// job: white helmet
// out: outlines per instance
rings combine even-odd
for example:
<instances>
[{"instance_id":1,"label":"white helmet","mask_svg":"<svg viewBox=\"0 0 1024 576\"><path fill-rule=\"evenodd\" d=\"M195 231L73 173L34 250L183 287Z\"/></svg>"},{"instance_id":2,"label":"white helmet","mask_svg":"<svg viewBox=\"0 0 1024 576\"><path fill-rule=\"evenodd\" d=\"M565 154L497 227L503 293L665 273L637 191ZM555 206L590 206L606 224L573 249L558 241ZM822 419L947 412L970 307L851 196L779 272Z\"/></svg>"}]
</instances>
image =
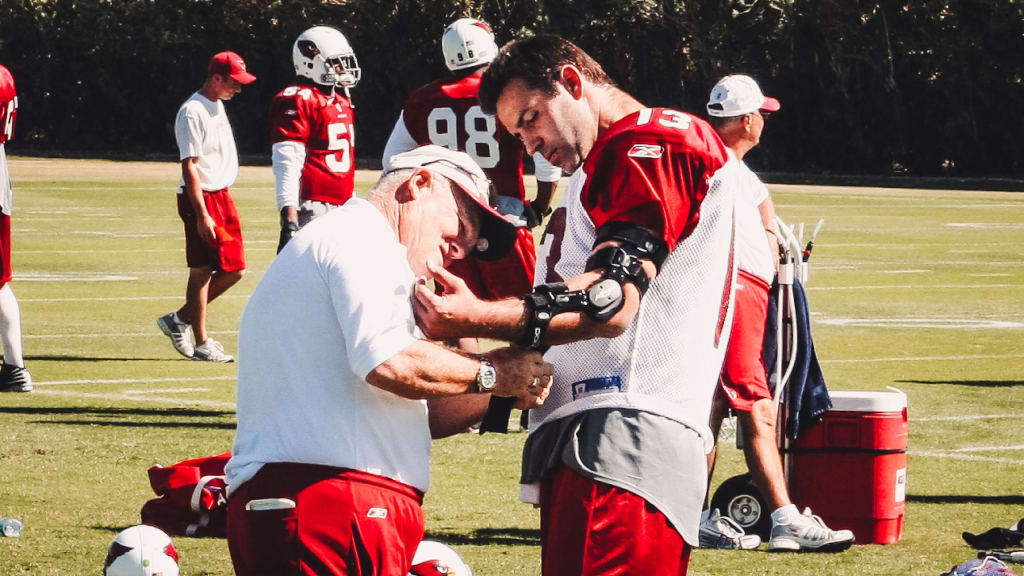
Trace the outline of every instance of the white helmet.
<instances>
[{"instance_id":1,"label":"white helmet","mask_svg":"<svg viewBox=\"0 0 1024 576\"><path fill-rule=\"evenodd\" d=\"M157 528L146 525L137 525L124 530L117 535L109 547L104 569L104 576L179 576L178 554L167 534Z\"/></svg>"},{"instance_id":2,"label":"white helmet","mask_svg":"<svg viewBox=\"0 0 1024 576\"><path fill-rule=\"evenodd\" d=\"M297 75L309 78L317 84L342 88L354 87L359 81L361 73L355 54L345 36L336 29L325 26L315 26L304 31L296 40L293 46L293 61Z\"/></svg>"},{"instance_id":3,"label":"white helmet","mask_svg":"<svg viewBox=\"0 0 1024 576\"><path fill-rule=\"evenodd\" d=\"M408 576L473 576L472 571L462 560L456 552L446 545L432 541L421 541L413 558L413 562Z\"/></svg>"},{"instance_id":4,"label":"white helmet","mask_svg":"<svg viewBox=\"0 0 1024 576\"><path fill-rule=\"evenodd\" d=\"M482 65L490 62L497 56L498 48L495 42L493 33L490 28L485 22L472 18L462 18L452 23L446 28L442 37L442 49L445 59L445 63L449 70L453 71Z\"/></svg>"}]
</instances>

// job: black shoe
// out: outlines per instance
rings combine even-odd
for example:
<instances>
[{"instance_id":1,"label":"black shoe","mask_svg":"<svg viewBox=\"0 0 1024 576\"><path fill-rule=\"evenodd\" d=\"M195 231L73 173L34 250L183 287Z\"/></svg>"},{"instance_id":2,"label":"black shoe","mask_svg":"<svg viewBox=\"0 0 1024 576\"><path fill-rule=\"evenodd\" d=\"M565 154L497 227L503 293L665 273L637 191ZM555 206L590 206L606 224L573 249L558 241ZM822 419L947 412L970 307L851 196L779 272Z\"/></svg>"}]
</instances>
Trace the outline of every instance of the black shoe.
<instances>
[{"instance_id":1,"label":"black shoe","mask_svg":"<svg viewBox=\"0 0 1024 576\"><path fill-rule=\"evenodd\" d=\"M0 370L0 392L30 392L33 388L31 375L25 368L7 364L3 364Z\"/></svg>"}]
</instances>

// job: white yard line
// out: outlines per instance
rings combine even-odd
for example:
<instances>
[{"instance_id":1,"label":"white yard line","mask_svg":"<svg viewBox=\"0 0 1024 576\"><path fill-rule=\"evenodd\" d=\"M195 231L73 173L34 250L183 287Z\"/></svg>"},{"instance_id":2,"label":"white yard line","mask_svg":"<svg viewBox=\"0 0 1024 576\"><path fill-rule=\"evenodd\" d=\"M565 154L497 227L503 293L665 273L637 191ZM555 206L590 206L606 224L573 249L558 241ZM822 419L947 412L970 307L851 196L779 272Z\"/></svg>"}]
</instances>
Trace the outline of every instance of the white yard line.
<instances>
[{"instance_id":1,"label":"white yard line","mask_svg":"<svg viewBox=\"0 0 1024 576\"><path fill-rule=\"evenodd\" d=\"M151 389L129 390L125 390L121 393L129 395L140 395L163 394L178 394L200 392L209 392L210 388L164 388L160 389Z\"/></svg>"},{"instance_id":2,"label":"white yard line","mask_svg":"<svg viewBox=\"0 0 1024 576\"><path fill-rule=\"evenodd\" d=\"M1014 445L1012 446L981 446L957 448L944 450L947 452L960 453L982 452L1001 451L1015 451L1024 450L1024 445Z\"/></svg>"},{"instance_id":3,"label":"white yard line","mask_svg":"<svg viewBox=\"0 0 1024 576\"><path fill-rule=\"evenodd\" d=\"M33 381L35 387L44 386L80 385L87 384L138 384L168 382L180 382L184 383L200 381L231 381L235 380L235 376L194 376L190 377L154 378L105 379L86 379L43 381Z\"/></svg>"},{"instance_id":4,"label":"white yard line","mask_svg":"<svg viewBox=\"0 0 1024 576\"><path fill-rule=\"evenodd\" d=\"M917 457L929 457L973 461L1000 463L1020 466L1024 465L1024 459L1020 458L999 458L980 456L968 454L951 453L939 451L912 451L907 454Z\"/></svg>"},{"instance_id":5,"label":"white yard line","mask_svg":"<svg viewBox=\"0 0 1024 576\"><path fill-rule=\"evenodd\" d=\"M905 290L910 289L914 290L935 289L970 289L974 290L981 289L1004 288L1019 288L1021 284L912 284L890 285L879 285L833 286L829 287L815 286L804 287L806 291L856 291L879 290Z\"/></svg>"},{"instance_id":6,"label":"white yard line","mask_svg":"<svg viewBox=\"0 0 1024 576\"><path fill-rule=\"evenodd\" d=\"M166 338L159 330L153 332L133 333L127 333L123 332L115 333L94 333L72 334L45 334L23 335L23 339L39 339L48 340L53 339L58 340L72 338L111 338L134 337L149 337ZM207 333L221 335L234 335L238 334L238 330L212 330Z\"/></svg>"},{"instance_id":7,"label":"white yard line","mask_svg":"<svg viewBox=\"0 0 1024 576\"><path fill-rule=\"evenodd\" d=\"M114 394L88 393L65 390L34 390L32 394L50 395L90 399L101 400L139 402L163 404L170 404L176 406L186 405L220 410L233 411L236 407L235 402L228 402L169 397L151 396L137 396L126 394Z\"/></svg>"},{"instance_id":8,"label":"white yard line","mask_svg":"<svg viewBox=\"0 0 1024 576\"><path fill-rule=\"evenodd\" d=\"M980 354L978 355L929 356L911 357L864 358L862 359L820 359L819 362L823 364L873 363L898 362L921 361L951 361L974 360L1005 359L1015 359L1024 358L1024 354L1020 354L984 355Z\"/></svg>"},{"instance_id":9,"label":"white yard line","mask_svg":"<svg viewBox=\"0 0 1024 576\"><path fill-rule=\"evenodd\" d=\"M936 422L959 421L972 421L994 419L1024 419L1024 414L980 414L976 415L942 416L917 418L913 417L910 418L911 422Z\"/></svg>"}]
</instances>

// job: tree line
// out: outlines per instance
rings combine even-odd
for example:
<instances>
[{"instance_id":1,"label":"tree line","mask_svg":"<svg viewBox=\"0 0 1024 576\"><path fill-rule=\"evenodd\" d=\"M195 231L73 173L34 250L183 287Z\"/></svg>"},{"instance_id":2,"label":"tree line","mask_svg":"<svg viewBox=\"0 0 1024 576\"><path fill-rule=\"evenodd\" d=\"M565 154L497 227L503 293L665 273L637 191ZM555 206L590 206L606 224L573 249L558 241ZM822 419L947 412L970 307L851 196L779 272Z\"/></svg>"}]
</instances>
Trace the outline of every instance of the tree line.
<instances>
[{"instance_id":1,"label":"tree line","mask_svg":"<svg viewBox=\"0 0 1024 576\"><path fill-rule=\"evenodd\" d=\"M202 84L209 56L226 48L240 53L258 79L228 106L240 152L269 161L268 106L273 95L292 81L291 47L296 36L312 24L326 24L340 29L352 44L362 69L362 82L354 89L358 157L369 162L378 158L406 97L414 88L445 74L439 38L446 24L467 14L490 22L500 43L542 32L568 37L594 56L618 84L650 106L672 106L703 116L709 90L722 75L737 72L754 76L767 94L782 101L782 110L771 117L760 148L749 157L757 170L802 173L1024 178L1024 151L1017 114L1024 102L1024 5L1014 0L424 0L270 0L0 0L0 61L15 73L20 103L19 125L10 152L46 151L128 157L175 155L173 119L178 106Z\"/></svg>"}]
</instances>

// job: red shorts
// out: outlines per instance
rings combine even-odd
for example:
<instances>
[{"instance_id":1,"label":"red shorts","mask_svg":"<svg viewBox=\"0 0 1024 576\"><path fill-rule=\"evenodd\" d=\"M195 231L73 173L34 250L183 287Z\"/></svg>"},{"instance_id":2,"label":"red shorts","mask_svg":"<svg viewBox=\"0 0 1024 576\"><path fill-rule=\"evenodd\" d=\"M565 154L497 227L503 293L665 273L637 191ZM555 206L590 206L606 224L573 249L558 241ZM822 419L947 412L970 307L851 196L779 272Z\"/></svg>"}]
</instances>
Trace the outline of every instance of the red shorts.
<instances>
[{"instance_id":1,"label":"red shorts","mask_svg":"<svg viewBox=\"0 0 1024 576\"><path fill-rule=\"evenodd\" d=\"M0 212L0 287L12 280L11 251L11 244L10 237L11 227L10 216Z\"/></svg>"},{"instance_id":2,"label":"red shorts","mask_svg":"<svg viewBox=\"0 0 1024 576\"><path fill-rule=\"evenodd\" d=\"M760 278L739 270L737 277L732 331L725 357L720 382L721 388L733 410L741 412L750 412L755 401L772 398L767 382L762 355L763 342L770 286Z\"/></svg>"},{"instance_id":3,"label":"red shorts","mask_svg":"<svg viewBox=\"0 0 1024 576\"><path fill-rule=\"evenodd\" d=\"M543 484L541 498L542 575L551 576L593 576L634 574L648 576L674 576L686 574L691 549L662 513L641 497L625 490L584 477L562 464L553 481Z\"/></svg>"},{"instance_id":4,"label":"red shorts","mask_svg":"<svg viewBox=\"0 0 1024 576\"><path fill-rule=\"evenodd\" d=\"M178 213L184 223L187 265L191 268L208 267L223 271L245 270L244 248L238 212L227 188L211 192L203 192L203 198L207 209L217 228L217 246L212 246L204 242L199 235L195 211L186 193L178 194Z\"/></svg>"},{"instance_id":5,"label":"red shorts","mask_svg":"<svg viewBox=\"0 0 1024 576\"><path fill-rule=\"evenodd\" d=\"M449 266L450 271L464 280L471 291L481 299L496 299L519 296L532 291L536 257L532 230L524 227L518 230L519 236L510 253L498 261L490 262L471 257L454 261Z\"/></svg>"},{"instance_id":6,"label":"red shorts","mask_svg":"<svg viewBox=\"0 0 1024 576\"><path fill-rule=\"evenodd\" d=\"M253 478L232 491L228 503L227 541L236 575L315 576L406 576L424 531L424 517L421 507L422 495L410 486L373 474L320 465L277 463L265 465ZM295 509L246 510L246 504L253 499L286 498L295 502Z\"/></svg>"}]
</instances>

